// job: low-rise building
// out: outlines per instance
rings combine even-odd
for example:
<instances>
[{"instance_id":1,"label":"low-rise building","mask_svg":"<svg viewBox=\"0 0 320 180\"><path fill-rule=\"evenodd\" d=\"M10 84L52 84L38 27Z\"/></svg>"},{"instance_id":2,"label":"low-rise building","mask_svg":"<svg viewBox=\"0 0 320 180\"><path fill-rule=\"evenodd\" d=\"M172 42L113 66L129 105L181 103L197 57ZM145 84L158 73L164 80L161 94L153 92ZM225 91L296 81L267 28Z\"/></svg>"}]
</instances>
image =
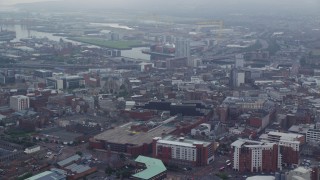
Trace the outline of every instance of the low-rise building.
<instances>
[{"instance_id":1,"label":"low-rise building","mask_svg":"<svg viewBox=\"0 0 320 180\"><path fill-rule=\"evenodd\" d=\"M132 175L132 179L141 180L161 180L166 178L167 174L167 170L161 160L153 158L143 156L139 155L135 160L138 170L138 172Z\"/></svg>"},{"instance_id":2,"label":"low-rise building","mask_svg":"<svg viewBox=\"0 0 320 180\"><path fill-rule=\"evenodd\" d=\"M26 148L24 152L27 154L35 153L36 152L40 151L40 146L36 145L37 146L31 146L33 147Z\"/></svg>"},{"instance_id":3,"label":"low-rise building","mask_svg":"<svg viewBox=\"0 0 320 180\"><path fill-rule=\"evenodd\" d=\"M295 169L290 171L286 174L286 178L292 180L312 180L312 175L313 173L311 168L299 167Z\"/></svg>"},{"instance_id":4,"label":"low-rise building","mask_svg":"<svg viewBox=\"0 0 320 180\"><path fill-rule=\"evenodd\" d=\"M211 131L211 125L206 123L203 123L201 124L197 127L192 129L191 131L191 135L194 136L200 135L201 136L209 136Z\"/></svg>"},{"instance_id":5,"label":"low-rise building","mask_svg":"<svg viewBox=\"0 0 320 180\"><path fill-rule=\"evenodd\" d=\"M66 180L66 175L61 173L59 172L61 171L55 171L51 170L53 171L47 171L43 172L31 177L30 177L25 180Z\"/></svg>"},{"instance_id":6,"label":"low-rise building","mask_svg":"<svg viewBox=\"0 0 320 180\"><path fill-rule=\"evenodd\" d=\"M176 129L175 127L163 125L155 127L146 131L140 130L142 131L135 130L131 128L135 126L132 122L105 131L95 136L90 141L90 146L95 149L102 149L106 150L109 149L112 151L120 153L125 153L129 154L133 156L140 155L146 155L151 153L151 147L154 137L161 136L164 132L169 134L175 131Z\"/></svg>"}]
</instances>

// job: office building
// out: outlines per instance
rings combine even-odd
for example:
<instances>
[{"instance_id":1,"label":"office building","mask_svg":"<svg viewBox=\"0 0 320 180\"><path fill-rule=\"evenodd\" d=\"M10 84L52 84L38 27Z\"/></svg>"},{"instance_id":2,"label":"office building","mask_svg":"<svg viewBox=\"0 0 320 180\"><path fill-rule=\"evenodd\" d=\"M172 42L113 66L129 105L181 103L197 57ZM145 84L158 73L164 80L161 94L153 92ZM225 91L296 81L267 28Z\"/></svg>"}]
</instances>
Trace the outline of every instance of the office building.
<instances>
[{"instance_id":1,"label":"office building","mask_svg":"<svg viewBox=\"0 0 320 180\"><path fill-rule=\"evenodd\" d=\"M243 84L245 83L245 72L238 69L237 68L233 68L231 71L230 76L230 86L233 88L239 87Z\"/></svg>"},{"instance_id":2,"label":"office building","mask_svg":"<svg viewBox=\"0 0 320 180\"><path fill-rule=\"evenodd\" d=\"M83 77L79 76L66 76L62 77L51 77L46 79L47 88L48 87L55 89L70 89L83 88L85 85L85 80Z\"/></svg>"},{"instance_id":3,"label":"office building","mask_svg":"<svg viewBox=\"0 0 320 180\"><path fill-rule=\"evenodd\" d=\"M224 101L223 100L222 105L223 107L236 106L240 108L240 109L249 110L258 110L262 109L264 104L266 101L266 99L257 97L235 97L227 96Z\"/></svg>"},{"instance_id":4,"label":"office building","mask_svg":"<svg viewBox=\"0 0 320 180\"><path fill-rule=\"evenodd\" d=\"M190 57L190 44L189 40L184 39L180 38L178 38L176 39L175 50L175 57L177 58L181 58L185 57L189 59Z\"/></svg>"},{"instance_id":5,"label":"office building","mask_svg":"<svg viewBox=\"0 0 320 180\"><path fill-rule=\"evenodd\" d=\"M31 106L30 105L29 97L21 95L17 95L19 96L11 96L10 99L10 108L16 111L19 111L27 109Z\"/></svg>"},{"instance_id":6,"label":"office building","mask_svg":"<svg viewBox=\"0 0 320 180\"><path fill-rule=\"evenodd\" d=\"M244 56L241 54L237 54L235 57L235 68L243 68L244 66Z\"/></svg>"},{"instance_id":7,"label":"office building","mask_svg":"<svg viewBox=\"0 0 320 180\"><path fill-rule=\"evenodd\" d=\"M61 78L63 81L63 85L64 89L68 89L83 88L85 84L84 78L80 76L68 76Z\"/></svg>"},{"instance_id":8,"label":"office building","mask_svg":"<svg viewBox=\"0 0 320 180\"><path fill-rule=\"evenodd\" d=\"M46 78L51 77L53 76L53 72L48 70L35 70L34 72L34 76L38 78L44 78L42 79Z\"/></svg>"},{"instance_id":9,"label":"office building","mask_svg":"<svg viewBox=\"0 0 320 180\"><path fill-rule=\"evenodd\" d=\"M320 143L320 129L308 129L307 133L306 134L306 142L319 143Z\"/></svg>"},{"instance_id":10,"label":"office building","mask_svg":"<svg viewBox=\"0 0 320 180\"><path fill-rule=\"evenodd\" d=\"M168 136L163 138L157 137L153 139L153 157L160 159L165 162L169 164L184 165L191 166L189 165L196 166L203 166L207 165L214 160L214 144L211 142L189 139L182 137L178 138L173 136Z\"/></svg>"},{"instance_id":11,"label":"office building","mask_svg":"<svg viewBox=\"0 0 320 180\"><path fill-rule=\"evenodd\" d=\"M48 88L60 90L61 89L63 89L63 80L62 80L58 78L50 77L51 78L47 78L46 81L46 85Z\"/></svg>"}]
</instances>

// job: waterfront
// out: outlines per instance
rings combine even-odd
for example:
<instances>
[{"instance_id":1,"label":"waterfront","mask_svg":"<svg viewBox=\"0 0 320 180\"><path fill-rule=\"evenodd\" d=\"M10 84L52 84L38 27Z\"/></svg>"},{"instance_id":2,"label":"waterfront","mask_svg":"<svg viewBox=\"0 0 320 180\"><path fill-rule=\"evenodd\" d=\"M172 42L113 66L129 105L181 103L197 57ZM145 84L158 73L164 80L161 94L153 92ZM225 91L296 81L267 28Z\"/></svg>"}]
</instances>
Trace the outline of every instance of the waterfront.
<instances>
[{"instance_id":1,"label":"waterfront","mask_svg":"<svg viewBox=\"0 0 320 180\"><path fill-rule=\"evenodd\" d=\"M14 42L19 42L21 38L22 39L34 37L41 38L48 38L49 40L58 41L61 39L62 39L67 42L70 42L74 44L82 44L82 43L75 41L70 40L65 37L61 36L56 36L52 34L54 33L41 32L27 29L27 27L26 26L16 25L8 25L6 26L2 26L3 30L8 30L15 31L16 33L16 38L11 41ZM137 59L148 60L150 60L150 55L144 54L140 51L147 48L143 47L136 47L138 48L133 48L129 50L125 50L121 51L122 56L125 57ZM123 27L128 27L126 26L120 26ZM110 24L113 25L115 24Z\"/></svg>"},{"instance_id":2,"label":"waterfront","mask_svg":"<svg viewBox=\"0 0 320 180\"><path fill-rule=\"evenodd\" d=\"M69 40L65 37L61 36L54 36L52 33L42 32L26 29L28 28L26 26L18 25L7 25L1 27L5 30L9 30L17 32L16 33L16 38L11 41L14 42L19 42L21 38L22 39L35 37L40 38L48 38L49 40L58 41L61 39L65 40L63 41L71 42L75 44L81 44L81 43L74 41Z\"/></svg>"},{"instance_id":3,"label":"waterfront","mask_svg":"<svg viewBox=\"0 0 320 180\"><path fill-rule=\"evenodd\" d=\"M142 51L144 49L146 49L146 47L136 47L138 48L133 48L130 50L122 50L121 53L123 57L127 57L136 59L149 60L150 60L150 55L146 54L143 54Z\"/></svg>"}]
</instances>

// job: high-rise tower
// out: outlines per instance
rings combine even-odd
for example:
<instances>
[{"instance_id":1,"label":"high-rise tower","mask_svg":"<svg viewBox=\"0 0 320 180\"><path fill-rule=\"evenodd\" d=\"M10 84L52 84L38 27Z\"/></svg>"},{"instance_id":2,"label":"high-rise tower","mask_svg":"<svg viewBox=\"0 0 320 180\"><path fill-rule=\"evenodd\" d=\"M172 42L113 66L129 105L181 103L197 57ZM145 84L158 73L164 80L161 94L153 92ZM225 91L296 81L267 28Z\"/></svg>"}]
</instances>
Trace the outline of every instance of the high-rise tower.
<instances>
[{"instance_id":1,"label":"high-rise tower","mask_svg":"<svg viewBox=\"0 0 320 180\"><path fill-rule=\"evenodd\" d=\"M190 56L190 41L185 39L179 38L176 39L175 50L175 56L176 58L187 57L189 60Z\"/></svg>"}]
</instances>

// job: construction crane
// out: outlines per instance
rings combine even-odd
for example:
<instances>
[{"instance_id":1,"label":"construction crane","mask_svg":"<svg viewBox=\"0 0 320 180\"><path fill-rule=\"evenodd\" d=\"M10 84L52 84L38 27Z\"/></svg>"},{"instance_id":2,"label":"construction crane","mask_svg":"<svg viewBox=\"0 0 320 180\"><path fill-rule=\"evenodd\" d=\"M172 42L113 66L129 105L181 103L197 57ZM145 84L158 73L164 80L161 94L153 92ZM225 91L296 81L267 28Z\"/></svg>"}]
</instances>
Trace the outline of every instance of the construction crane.
<instances>
[{"instance_id":1,"label":"construction crane","mask_svg":"<svg viewBox=\"0 0 320 180\"><path fill-rule=\"evenodd\" d=\"M202 28L209 27L216 28L217 26L218 30L217 37L215 38L217 43L221 40L222 32L222 30L224 26L224 22L220 20L214 20L210 21L205 21L196 23L196 31L199 32L200 32Z\"/></svg>"}]
</instances>

